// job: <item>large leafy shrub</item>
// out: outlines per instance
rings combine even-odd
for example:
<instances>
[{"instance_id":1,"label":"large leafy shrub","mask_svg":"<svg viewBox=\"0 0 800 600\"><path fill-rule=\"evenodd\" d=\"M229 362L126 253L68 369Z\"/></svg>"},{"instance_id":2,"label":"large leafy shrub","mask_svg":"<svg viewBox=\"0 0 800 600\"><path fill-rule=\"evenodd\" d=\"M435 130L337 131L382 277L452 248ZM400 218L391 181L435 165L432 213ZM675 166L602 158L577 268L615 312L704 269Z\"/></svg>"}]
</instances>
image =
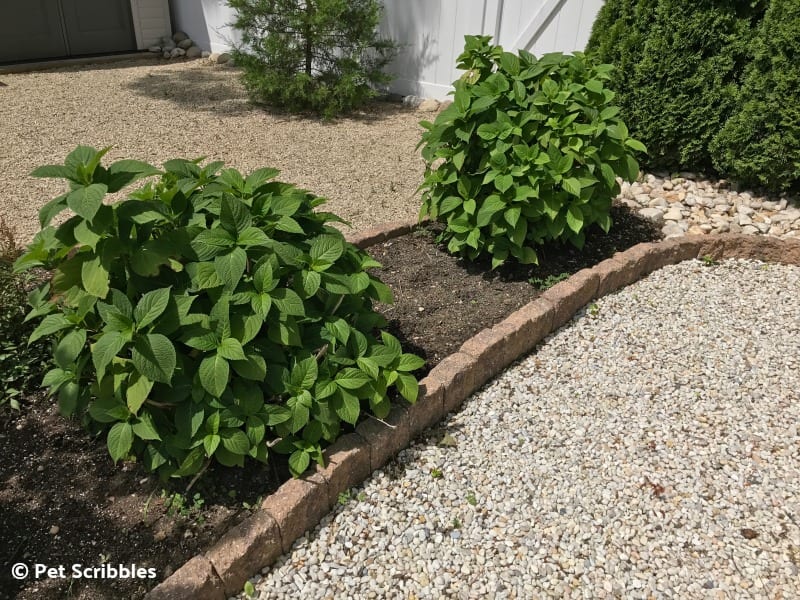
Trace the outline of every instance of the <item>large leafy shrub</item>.
<instances>
[{"instance_id":1,"label":"large leafy shrub","mask_svg":"<svg viewBox=\"0 0 800 600\"><path fill-rule=\"evenodd\" d=\"M800 56L800 3L795 0L772 0L753 44L754 57L748 66L737 109L713 141L711 147L715 165L721 172L732 174L744 184L763 186L775 192L797 187L800 182L800 70L798 63Z\"/></svg>"},{"instance_id":2,"label":"large leafy shrub","mask_svg":"<svg viewBox=\"0 0 800 600\"><path fill-rule=\"evenodd\" d=\"M610 62L619 68L612 87L618 92L622 115L635 137L645 143L649 151L648 167L678 169L709 170L713 167L708 145L737 107L737 97L755 28L764 13L765 1L679 0L609 0L601 9L586 52L589 57L600 62Z\"/></svg>"},{"instance_id":3,"label":"large leafy shrub","mask_svg":"<svg viewBox=\"0 0 800 600\"><path fill-rule=\"evenodd\" d=\"M48 352L48 345L43 340L28 346L27 341L34 328L33 322L25 321L27 289L36 278L12 272L12 264L19 255L21 250L17 244L14 232L0 216L0 407L8 405L16 409L20 408L19 399L37 389L41 378L42 364L46 359Z\"/></svg>"},{"instance_id":4,"label":"large leafy shrub","mask_svg":"<svg viewBox=\"0 0 800 600\"><path fill-rule=\"evenodd\" d=\"M60 165L38 168L33 176L67 178L71 191L50 201L40 212L42 230L16 265L18 271L41 265L54 270L52 280L33 295L31 316L42 319L30 338L55 337L54 367L44 378L64 414L78 413L92 430L107 431L107 447L115 460L134 455L165 477L197 474L214 459L225 465L242 465L246 456L265 462L270 446L290 454L289 465L295 475L305 471L311 459L321 460L321 445L337 438L342 422L356 423L364 402L378 418L389 413L388 387L395 386L408 401L416 400L417 382L410 372L423 365L421 358L403 353L397 340L386 332L375 332L386 323L372 308L372 300L391 302L391 291L365 270L379 265L328 224L339 219L333 214L313 211L325 200L273 179L278 171L262 168L245 177L217 162L201 167L197 161L170 160L160 170L139 161L124 160L102 167L103 152L80 146ZM103 198L140 178L160 175L116 204L103 204ZM68 207L76 214L56 228L48 224L55 215Z\"/></svg>"},{"instance_id":5,"label":"large leafy shrub","mask_svg":"<svg viewBox=\"0 0 800 600\"><path fill-rule=\"evenodd\" d=\"M595 223L608 232L612 199L619 193L618 176L632 182L638 174L638 165L631 150L644 151L644 146L632 138L611 102L615 94L605 87L611 66L587 66L581 55L547 54L540 59L522 50L517 56L491 44L488 36L467 36L465 49L458 59L458 67L467 72L456 82L453 103L438 115L434 123L423 122L422 154L427 163L420 216L429 215L447 225L440 239L447 242L448 250L474 259L489 254L495 268L511 256L523 264L537 262L534 246L549 240L568 241L582 248L587 227Z\"/></svg>"},{"instance_id":6,"label":"large leafy shrub","mask_svg":"<svg viewBox=\"0 0 800 600\"><path fill-rule=\"evenodd\" d=\"M391 78L383 69L395 55L395 45L392 41L380 38L377 33L382 7L378 0L228 0L228 4L237 11L233 26L241 32L243 44L234 51L235 62L243 68L243 81L253 101L296 112L310 110L329 117L358 108L377 93L375 87L388 83Z\"/></svg>"}]
</instances>

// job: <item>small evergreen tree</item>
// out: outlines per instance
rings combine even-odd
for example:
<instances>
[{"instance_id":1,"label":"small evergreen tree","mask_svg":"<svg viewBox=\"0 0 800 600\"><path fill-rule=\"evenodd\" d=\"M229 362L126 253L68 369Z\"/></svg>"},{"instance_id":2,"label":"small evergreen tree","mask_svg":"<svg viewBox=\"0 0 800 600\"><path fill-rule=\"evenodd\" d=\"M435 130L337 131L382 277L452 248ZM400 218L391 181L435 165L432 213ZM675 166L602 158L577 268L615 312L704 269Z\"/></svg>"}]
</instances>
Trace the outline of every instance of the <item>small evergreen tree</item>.
<instances>
[{"instance_id":1,"label":"small evergreen tree","mask_svg":"<svg viewBox=\"0 0 800 600\"><path fill-rule=\"evenodd\" d=\"M241 32L242 45L234 51L234 61L243 68L243 81L252 101L295 112L312 111L323 115L327 118L358 108L377 93L375 87L389 82L391 78L382 70L395 55L396 46L392 41L380 38L377 30L383 6L376 0L228 0L228 4L237 12L233 27Z\"/></svg>"},{"instance_id":2,"label":"small evergreen tree","mask_svg":"<svg viewBox=\"0 0 800 600\"><path fill-rule=\"evenodd\" d=\"M774 192L800 187L800 69L797 64L800 59L800 2L796 0L772 0L754 42L754 57L747 69L738 109L712 142L711 149L716 168L748 185L761 185Z\"/></svg>"}]
</instances>

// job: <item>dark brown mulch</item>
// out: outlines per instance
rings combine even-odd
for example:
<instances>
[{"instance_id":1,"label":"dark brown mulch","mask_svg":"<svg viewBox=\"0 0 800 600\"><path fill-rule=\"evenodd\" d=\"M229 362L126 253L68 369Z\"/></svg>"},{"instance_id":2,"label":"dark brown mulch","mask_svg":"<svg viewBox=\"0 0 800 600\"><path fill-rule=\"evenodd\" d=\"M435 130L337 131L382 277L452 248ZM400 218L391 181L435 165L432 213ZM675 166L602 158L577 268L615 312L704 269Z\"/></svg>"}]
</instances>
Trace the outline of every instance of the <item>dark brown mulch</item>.
<instances>
[{"instance_id":1,"label":"dark brown mulch","mask_svg":"<svg viewBox=\"0 0 800 600\"><path fill-rule=\"evenodd\" d=\"M113 467L103 441L90 439L76 423L59 417L51 401L40 395L29 399L19 414L6 410L0 415L0 481L0 597L27 599L56 598L102 599L109 598L138 598L195 554L210 546L223 532L249 515L248 505L256 505L289 476L279 457L269 467L211 471L187 495L179 485L166 486L134 464ZM477 332L496 323L540 294L542 287L640 242L661 239L657 228L621 207L613 208L614 225L609 235L592 230L582 251L567 246L549 245L539 249L539 267L508 266L491 272L486 264L472 264L448 255L434 243L435 225L371 248L370 253L385 266L377 274L394 290L395 305L379 307L390 322L390 330L400 338L407 350L427 358L426 372ZM69 576L72 564L94 567L106 564L156 568L156 579L26 579L18 582L11 577L11 564L64 566ZM176 491L186 497L182 509L170 511L161 492L166 487L167 495Z\"/></svg>"}]
</instances>

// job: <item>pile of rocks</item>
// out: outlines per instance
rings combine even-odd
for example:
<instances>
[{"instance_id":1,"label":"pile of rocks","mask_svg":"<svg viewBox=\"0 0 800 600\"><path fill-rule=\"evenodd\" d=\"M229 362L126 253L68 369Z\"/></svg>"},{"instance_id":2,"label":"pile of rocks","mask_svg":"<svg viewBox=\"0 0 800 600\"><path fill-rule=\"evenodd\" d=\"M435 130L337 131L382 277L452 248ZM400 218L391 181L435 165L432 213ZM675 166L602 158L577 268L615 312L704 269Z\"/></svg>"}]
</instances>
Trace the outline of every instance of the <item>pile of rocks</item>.
<instances>
[{"instance_id":1,"label":"pile of rocks","mask_svg":"<svg viewBox=\"0 0 800 600\"><path fill-rule=\"evenodd\" d=\"M685 172L671 178L663 173L645 175L639 182L621 184L620 200L635 210L641 215L654 221L661 226L664 234L667 238L688 234L731 233L762 234L785 238L800 238L800 204L793 202L787 197L769 198L738 190L725 180L711 181L691 173Z\"/></svg>"},{"instance_id":2,"label":"pile of rocks","mask_svg":"<svg viewBox=\"0 0 800 600\"><path fill-rule=\"evenodd\" d=\"M172 37L165 37L161 39L161 44L150 46L148 50L154 53L160 53L166 59L172 59L180 57L193 58L207 58L211 53L205 52L190 39L188 35L178 30Z\"/></svg>"}]
</instances>

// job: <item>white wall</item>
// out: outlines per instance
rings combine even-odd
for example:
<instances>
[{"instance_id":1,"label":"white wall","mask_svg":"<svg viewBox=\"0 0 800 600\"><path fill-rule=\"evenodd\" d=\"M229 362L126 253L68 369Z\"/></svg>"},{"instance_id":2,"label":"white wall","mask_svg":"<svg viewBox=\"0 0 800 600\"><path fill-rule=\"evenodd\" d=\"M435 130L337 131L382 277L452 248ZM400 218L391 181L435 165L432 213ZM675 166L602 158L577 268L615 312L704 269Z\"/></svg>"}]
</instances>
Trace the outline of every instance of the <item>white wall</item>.
<instances>
[{"instance_id":1,"label":"white wall","mask_svg":"<svg viewBox=\"0 0 800 600\"><path fill-rule=\"evenodd\" d=\"M222 52L230 49L234 43L238 43L240 39L237 33L228 26L235 16L235 11L227 6L226 0L170 0L172 7L175 31L180 30L187 34L201 49L213 52Z\"/></svg>"},{"instance_id":2,"label":"white wall","mask_svg":"<svg viewBox=\"0 0 800 600\"><path fill-rule=\"evenodd\" d=\"M172 35L168 0L130 0L137 48L141 50L153 45L158 45L162 37Z\"/></svg>"},{"instance_id":3,"label":"white wall","mask_svg":"<svg viewBox=\"0 0 800 600\"><path fill-rule=\"evenodd\" d=\"M537 55L555 51L570 52L583 49L588 40L593 22L604 0L384 0L385 12L380 28L382 34L395 40L401 45L400 53L388 70L396 77L390 89L396 93L443 99L451 89L450 84L460 75L455 66L457 57L463 50L464 36L468 34L492 35L494 42L511 51L525 49ZM184 31L202 48L214 51L225 51L238 36L226 25L232 21L234 11L222 0L171 0L176 29Z\"/></svg>"},{"instance_id":4,"label":"white wall","mask_svg":"<svg viewBox=\"0 0 800 600\"><path fill-rule=\"evenodd\" d=\"M405 45L389 70L397 77L390 87L396 93L443 99L451 89L451 84L460 74L455 67L457 57L463 50L465 35L474 34L492 35L494 41L510 51L525 49L537 55L558 51L566 53L584 49L594 20L604 0L385 0L385 13L381 28L382 33Z\"/></svg>"}]
</instances>

